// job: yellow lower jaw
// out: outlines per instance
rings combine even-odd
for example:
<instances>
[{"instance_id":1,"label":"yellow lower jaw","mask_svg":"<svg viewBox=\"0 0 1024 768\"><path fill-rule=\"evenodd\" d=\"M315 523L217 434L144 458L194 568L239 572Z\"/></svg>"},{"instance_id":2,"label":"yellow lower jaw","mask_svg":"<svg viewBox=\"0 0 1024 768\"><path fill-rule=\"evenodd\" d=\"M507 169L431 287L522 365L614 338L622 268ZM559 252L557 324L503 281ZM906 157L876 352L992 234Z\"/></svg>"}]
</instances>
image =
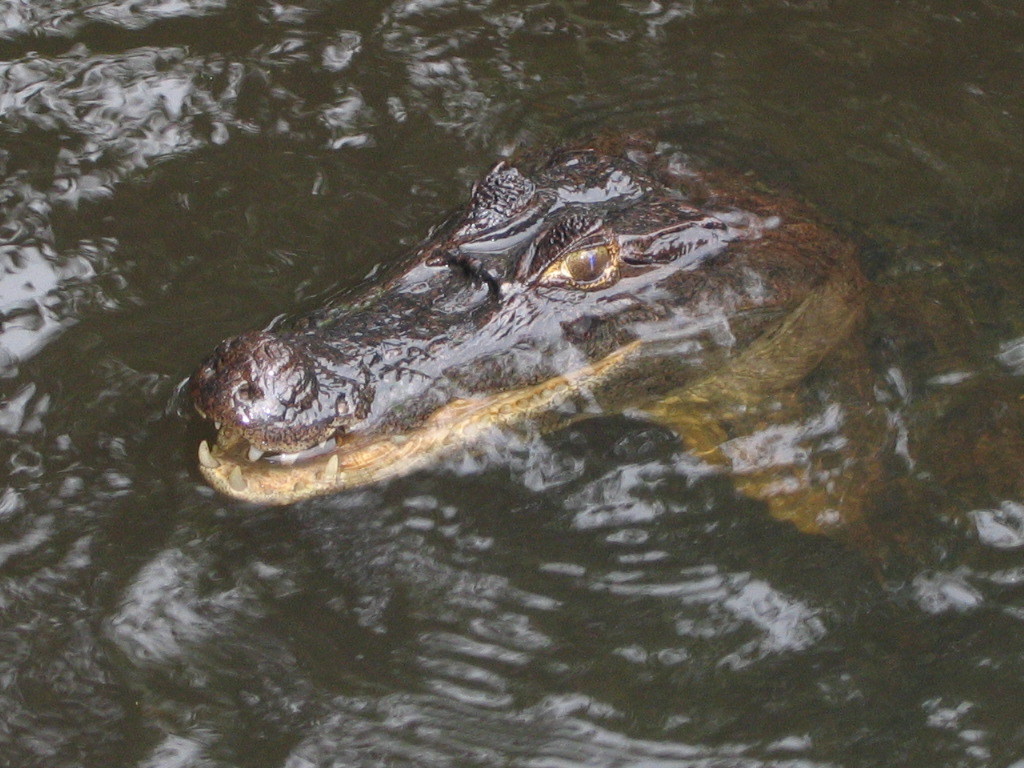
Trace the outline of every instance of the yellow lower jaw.
<instances>
[{"instance_id":1,"label":"yellow lower jaw","mask_svg":"<svg viewBox=\"0 0 1024 768\"><path fill-rule=\"evenodd\" d=\"M335 451L289 466L264 461L241 462L229 456L227 450L218 444L211 449L204 440L199 447L199 469L212 488L228 496L253 503L281 505L389 479L416 471L477 440L492 428L518 424L550 411L561 403L601 382L638 351L641 342L633 342L593 364L533 386L476 399L455 401L439 409L424 424L407 434L354 439L339 446Z\"/></svg>"}]
</instances>

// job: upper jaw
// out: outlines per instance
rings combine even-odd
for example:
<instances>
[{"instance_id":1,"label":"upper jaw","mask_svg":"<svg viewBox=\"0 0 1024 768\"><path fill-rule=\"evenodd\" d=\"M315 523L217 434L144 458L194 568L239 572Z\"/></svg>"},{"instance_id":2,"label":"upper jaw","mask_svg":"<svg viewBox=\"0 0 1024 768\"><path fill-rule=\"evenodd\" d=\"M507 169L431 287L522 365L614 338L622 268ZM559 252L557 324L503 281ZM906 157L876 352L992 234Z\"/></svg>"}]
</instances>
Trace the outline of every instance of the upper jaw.
<instances>
[{"instance_id":1,"label":"upper jaw","mask_svg":"<svg viewBox=\"0 0 1024 768\"><path fill-rule=\"evenodd\" d=\"M215 444L221 452L244 456L251 462L266 459L287 463L328 450L341 440L341 436L345 431L343 427L332 424L324 426L294 427L279 429L246 426L235 422L216 422L197 408L201 416L215 427L216 433Z\"/></svg>"},{"instance_id":2,"label":"upper jaw","mask_svg":"<svg viewBox=\"0 0 1024 768\"><path fill-rule=\"evenodd\" d=\"M214 425L217 435L215 445L234 454L251 455L255 461L267 453L292 455L315 449L347 430L358 417L363 402L371 390L348 379L346 389L321 379L327 364L293 338L252 331L223 342L192 376L188 392L199 415Z\"/></svg>"}]
</instances>

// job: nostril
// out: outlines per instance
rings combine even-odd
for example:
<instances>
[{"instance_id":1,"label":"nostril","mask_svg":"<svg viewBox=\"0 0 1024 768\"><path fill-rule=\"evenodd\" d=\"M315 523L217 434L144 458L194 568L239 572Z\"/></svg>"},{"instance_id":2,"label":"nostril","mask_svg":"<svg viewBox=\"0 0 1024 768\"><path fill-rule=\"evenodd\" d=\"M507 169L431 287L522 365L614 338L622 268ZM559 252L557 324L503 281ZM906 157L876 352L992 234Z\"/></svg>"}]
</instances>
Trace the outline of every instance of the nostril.
<instances>
[{"instance_id":1,"label":"nostril","mask_svg":"<svg viewBox=\"0 0 1024 768\"><path fill-rule=\"evenodd\" d=\"M263 395L262 390L258 387L251 383L241 383L236 390L236 395L239 399L250 402L260 399Z\"/></svg>"},{"instance_id":2,"label":"nostril","mask_svg":"<svg viewBox=\"0 0 1024 768\"><path fill-rule=\"evenodd\" d=\"M223 341L193 378L192 393L197 407L210 419L237 430L258 450L291 453L307 449L363 418L368 410L370 390L361 373L337 362L331 350L320 351L320 347L305 337L290 334L274 335L264 332L251 332Z\"/></svg>"}]
</instances>

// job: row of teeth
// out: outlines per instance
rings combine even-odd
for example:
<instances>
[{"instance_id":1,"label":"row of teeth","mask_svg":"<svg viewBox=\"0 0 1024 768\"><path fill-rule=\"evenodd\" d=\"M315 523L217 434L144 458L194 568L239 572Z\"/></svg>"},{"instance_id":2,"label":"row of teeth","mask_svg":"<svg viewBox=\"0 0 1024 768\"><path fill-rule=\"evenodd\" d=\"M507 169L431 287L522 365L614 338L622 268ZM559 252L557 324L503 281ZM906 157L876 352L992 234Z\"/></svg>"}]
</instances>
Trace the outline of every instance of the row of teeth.
<instances>
[{"instance_id":1,"label":"row of teeth","mask_svg":"<svg viewBox=\"0 0 1024 768\"><path fill-rule=\"evenodd\" d=\"M292 453L274 453L267 455L266 451L250 446L247 453L248 461L255 463L266 455L268 460L285 465L291 465L299 460L313 457L336 447L336 440L332 437L321 442L312 448Z\"/></svg>"},{"instance_id":2,"label":"row of teeth","mask_svg":"<svg viewBox=\"0 0 1024 768\"><path fill-rule=\"evenodd\" d=\"M332 437L322 441L312 448L292 453L273 453L267 456L268 460L274 461L286 465L290 465L301 459L308 458L336 447L336 439ZM266 451L250 446L247 453L248 461L255 463L266 455ZM222 427L222 421L213 421L215 429L219 434ZM206 447L205 454L211 458L208 446ZM199 457L203 456L204 452L201 447Z\"/></svg>"},{"instance_id":3,"label":"row of teeth","mask_svg":"<svg viewBox=\"0 0 1024 768\"><path fill-rule=\"evenodd\" d=\"M204 440L199 443L198 458L200 465L208 469L218 469L222 463L212 455L208 443ZM247 490L247 482L239 466L235 465L228 477L229 484L235 490L241 492ZM338 474L340 464L338 454L330 456L323 468L322 475L325 479L330 478ZM322 443L315 448L304 451L297 454L286 454L293 457L288 463L294 462L297 457L305 455L315 455L321 453L325 448L333 447L334 442L333 438Z\"/></svg>"},{"instance_id":4,"label":"row of teeth","mask_svg":"<svg viewBox=\"0 0 1024 768\"><path fill-rule=\"evenodd\" d=\"M268 461L290 466L300 459L311 458L335 448L337 442L333 437L319 443L315 447L294 453L278 453L267 455ZM213 469L220 465L218 460L213 457L207 442L204 440L200 442L199 457L201 465ZM268 452L250 446L247 453L247 457L250 462L255 463L265 456Z\"/></svg>"}]
</instances>

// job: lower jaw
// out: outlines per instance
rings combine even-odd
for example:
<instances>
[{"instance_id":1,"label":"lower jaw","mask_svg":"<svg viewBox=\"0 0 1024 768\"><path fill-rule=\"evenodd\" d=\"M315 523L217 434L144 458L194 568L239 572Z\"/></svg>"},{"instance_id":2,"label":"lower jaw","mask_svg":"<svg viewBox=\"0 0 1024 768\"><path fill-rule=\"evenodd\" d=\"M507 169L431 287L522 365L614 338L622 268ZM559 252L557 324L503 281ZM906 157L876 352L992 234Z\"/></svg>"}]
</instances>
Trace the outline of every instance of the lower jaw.
<instances>
[{"instance_id":1,"label":"lower jaw","mask_svg":"<svg viewBox=\"0 0 1024 768\"><path fill-rule=\"evenodd\" d=\"M199 452L200 472L213 488L226 496L258 504L283 505L398 477L433 464L445 456L472 444L492 429L514 426L543 414L549 414L575 397L585 394L616 371L640 349L640 342L634 342L591 364L563 376L558 376L536 385L471 400L459 400L442 407L419 426L404 434L355 437L345 440L333 450L287 464L265 460L250 461L236 452L216 444L212 449L202 442ZM573 417L561 415L556 420L565 421Z\"/></svg>"},{"instance_id":2,"label":"lower jaw","mask_svg":"<svg viewBox=\"0 0 1024 768\"><path fill-rule=\"evenodd\" d=\"M258 504L282 505L387 479L412 471L429 462L426 454L419 458L408 444L409 440L400 436L387 436L344 443L331 451L319 453L313 457L286 463L267 460L248 461L215 445L212 449L201 443L199 465L201 474L214 489L227 496Z\"/></svg>"}]
</instances>

